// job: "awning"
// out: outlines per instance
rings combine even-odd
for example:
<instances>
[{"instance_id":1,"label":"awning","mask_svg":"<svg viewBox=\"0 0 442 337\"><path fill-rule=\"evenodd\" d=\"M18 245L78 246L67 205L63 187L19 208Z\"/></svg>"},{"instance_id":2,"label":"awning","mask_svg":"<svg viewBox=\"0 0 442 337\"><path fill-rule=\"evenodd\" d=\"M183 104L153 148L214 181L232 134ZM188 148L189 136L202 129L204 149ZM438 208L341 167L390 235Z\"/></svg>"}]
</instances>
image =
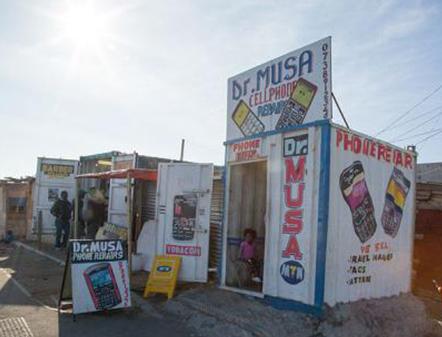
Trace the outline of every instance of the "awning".
<instances>
[{"instance_id":1,"label":"awning","mask_svg":"<svg viewBox=\"0 0 442 337\"><path fill-rule=\"evenodd\" d=\"M78 179L101 179L105 180L114 179L125 179L129 177L131 178L150 181L157 181L157 170L147 169L121 169L119 170L115 170L96 173L90 173L77 175L75 178Z\"/></svg>"}]
</instances>

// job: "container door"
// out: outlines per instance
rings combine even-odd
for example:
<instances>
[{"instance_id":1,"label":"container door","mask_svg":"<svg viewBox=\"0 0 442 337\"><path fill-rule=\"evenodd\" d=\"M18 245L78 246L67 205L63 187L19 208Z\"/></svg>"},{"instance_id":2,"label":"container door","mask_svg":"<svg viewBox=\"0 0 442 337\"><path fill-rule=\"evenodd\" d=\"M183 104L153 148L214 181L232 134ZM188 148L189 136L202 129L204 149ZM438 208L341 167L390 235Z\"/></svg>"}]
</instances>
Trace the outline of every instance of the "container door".
<instances>
[{"instance_id":1,"label":"container door","mask_svg":"<svg viewBox=\"0 0 442 337\"><path fill-rule=\"evenodd\" d=\"M114 224L121 226L127 227L127 179L111 179L109 186L109 194L108 217L108 222ZM112 162L112 170L126 169L135 167L135 163L136 155L123 155L121 156L113 157Z\"/></svg>"},{"instance_id":2,"label":"container door","mask_svg":"<svg viewBox=\"0 0 442 337\"><path fill-rule=\"evenodd\" d=\"M37 162L37 171L35 184L33 190L33 206L32 229L32 234L37 234L37 225L39 214L41 212L42 222L42 234L51 234L55 232L55 218L50 214L50 210L54 202L59 198L62 191L67 191L68 195L68 199L71 203L74 198L75 188L75 177L78 167L78 161L72 160L55 159L43 158L39 158Z\"/></svg>"},{"instance_id":3,"label":"container door","mask_svg":"<svg viewBox=\"0 0 442 337\"><path fill-rule=\"evenodd\" d=\"M177 255L182 257L181 269L179 276L180 280L192 282L207 282L209 247L211 198L213 177L213 164L206 164L163 163L159 164L157 211L158 231L158 240L157 253L167 255Z\"/></svg>"}]
</instances>

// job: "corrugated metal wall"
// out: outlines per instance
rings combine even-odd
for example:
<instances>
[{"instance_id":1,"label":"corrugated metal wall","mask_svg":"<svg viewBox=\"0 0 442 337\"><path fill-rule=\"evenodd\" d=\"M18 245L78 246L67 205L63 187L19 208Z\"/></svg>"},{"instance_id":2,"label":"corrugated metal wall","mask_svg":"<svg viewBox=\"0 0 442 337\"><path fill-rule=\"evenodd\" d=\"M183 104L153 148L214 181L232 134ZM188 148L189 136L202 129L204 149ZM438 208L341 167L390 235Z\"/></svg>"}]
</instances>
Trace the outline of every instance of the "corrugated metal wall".
<instances>
[{"instance_id":1,"label":"corrugated metal wall","mask_svg":"<svg viewBox=\"0 0 442 337\"><path fill-rule=\"evenodd\" d=\"M146 221L155 219L155 214L156 194L156 190L157 186L156 181L149 181L146 183L146 187L147 188L143 189L142 196L142 210L141 215L143 225Z\"/></svg>"},{"instance_id":2,"label":"corrugated metal wall","mask_svg":"<svg viewBox=\"0 0 442 337\"><path fill-rule=\"evenodd\" d=\"M210 228L209 256L209 268L217 268L221 264L222 254L221 248L222 232L222 225L224 202L224 185L223 180L219 178L213 180L213 184L211 205Z\"/></svg>"}]
</instances>

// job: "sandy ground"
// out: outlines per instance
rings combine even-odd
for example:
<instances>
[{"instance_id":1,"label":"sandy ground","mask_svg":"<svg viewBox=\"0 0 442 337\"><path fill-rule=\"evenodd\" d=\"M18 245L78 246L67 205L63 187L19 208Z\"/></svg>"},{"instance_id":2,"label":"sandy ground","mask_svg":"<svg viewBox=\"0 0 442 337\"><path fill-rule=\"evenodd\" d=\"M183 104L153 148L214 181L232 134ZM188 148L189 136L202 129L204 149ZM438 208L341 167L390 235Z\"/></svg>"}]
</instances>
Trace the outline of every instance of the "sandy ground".
<instances>
[{"instance_id":1,"label":"sandy ground","mask_svg":"<svg viewBox=\"0 0 442 337\"><path fill-rule=\"evenodd\" d=\"M363 300L348 304L340 304L326 310L324 317L320 319L297 312L278 310L268 306L259 300L215 288L193 289L182 293L172 300L153 307L159 312L167 312L179 317L189 327L201 336L222 337L276 336L281 337L303 337L316 336L336 337L353 336L363 337L376 336L408 337L423 336L442 336L442 329L437 322L428 317L424 303L414 296L410 294L375 300Z\"/></svg>"},{"instance_id":2,"label":"sandy ground","mask_svg":"<svg viewBox=\"0 0 442 337\"><path fill-rule=\"evenodd\" d=\"M136 302L137 311L130 313L112 313L110 318L101 314L86 316L81 321L82 335L87 336L89 331L100 331L110 336L139 335L132 332L139 330L127 330L126 326L149 329L150 325L157 335L192 335L216 337L262 337L266 336L289 337L299 337L382 336L403 337L414 336L431 337L442 336L442 329L434 319L430 319L428 312L442 312L441 303L425 302L410 294L374 300L363 300L348 304L340 304L326 310L324 317L320 319L299 312L278 310L267 305L260 300L219 289L212 285L179 284L176 298L168 301L160 294L144 300L139 297ZM22 249L13 249L14 253L3 251L4 260L0 262L0 267L14 271L14 277L24 285L32 289L33 296L47 305L53 306L59 283L61 266L46 258ZM13 285L8 283L0 293L0 299L9 300L8 304L13 313L17 305L23 309L30 303L25 303L13 294ZM53 317L54 324L58 323L60 336L70 336L74 326L69 318L61 317ZM140 295L148 274L142 272L134 274L132 288ZM42 321L33 317L39 313L30 307L30 312L26 314L32 327L40 328L36 323ZM41 271L42 264L48 268L42 273L36 273L34 267Z\"/></svg>"}]
</instances>

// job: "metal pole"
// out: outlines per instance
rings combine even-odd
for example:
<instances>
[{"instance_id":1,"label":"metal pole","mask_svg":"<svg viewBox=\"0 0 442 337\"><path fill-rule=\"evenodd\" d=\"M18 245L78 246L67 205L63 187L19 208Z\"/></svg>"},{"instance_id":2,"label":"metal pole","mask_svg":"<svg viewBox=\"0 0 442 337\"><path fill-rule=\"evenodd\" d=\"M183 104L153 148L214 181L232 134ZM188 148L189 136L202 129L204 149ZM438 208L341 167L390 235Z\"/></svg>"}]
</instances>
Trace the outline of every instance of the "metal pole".
<instances>
[{"instance_id":1,"label":"metal pole","mask_svg":"<svg viewBox=\"0 0 442 337\"><path fill-rule=\"evenodd\" d=\"M184 155L185 139L182 139L181 144L180 160L181 161L183 161Z\"/></svg>"},{"instance_id":2,"label":"metal pole","mask_svg":"<svg viewBox=\"0 0 442 337\"><path fill-rule=\"evenodd\" d=\"M79 199L79 188L80 182L79 184L79 179L76 179L75 187L75 191L74 208L74 226L73 237L74 239L78 239L78 223Z\"/></svg>"},{"instance_id":3,"label":"metal pole","mask_svg":"<svg viewBox=\"0 0 442 337\"><path fill-rule=\"evenodd\" d=\"M345 124L348 130L349 128L350 130L349 124L348 124L346 119L341 109L333 92L331 94L332 98L336 105Z\"/></svg>"},{"instance_id":4,"label":"metal pole","mask_svg":"<svg viewBox=\"0 0 442 337\"><path fill-rule=\"evenodd\" d=\"M131 178L130 174L128 174L127 179L127 214L128 232L127 236L128 236L127 240L128 250L128 258L129 280L130 282L132 267L131 263L132 261L132 193Z\"/></svg>"}]
</instances>

